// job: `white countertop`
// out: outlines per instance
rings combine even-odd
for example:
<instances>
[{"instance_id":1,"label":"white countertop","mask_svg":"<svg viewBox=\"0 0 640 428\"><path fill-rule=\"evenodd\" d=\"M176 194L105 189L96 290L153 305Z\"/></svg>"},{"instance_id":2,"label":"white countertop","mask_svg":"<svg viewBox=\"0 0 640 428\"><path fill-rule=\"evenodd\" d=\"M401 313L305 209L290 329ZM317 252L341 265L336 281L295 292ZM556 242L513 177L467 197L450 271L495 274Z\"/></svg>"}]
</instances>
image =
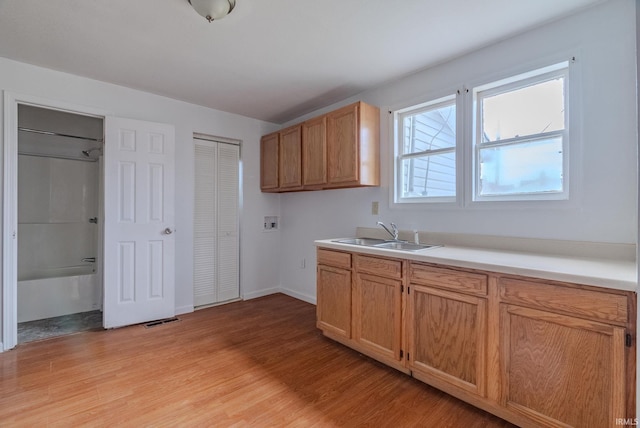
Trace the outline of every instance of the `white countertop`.
<instances>
[{"instance_id":1,"label":"white countertop","mask_svg":"<svg viewBox=\"0 0 640 428\"><path fill-rule=\"evenodd\" d=\"M398 250L382 249L369 246L343 244L334 241L342 238L315 241L315 246L375 255L461 267L561 281L629 291L636 291L637 285L636 263L628 260L619 261L607 259L579 258L518 252L449 246L430 248L414 252Z\"/></svg>"}]
</instances>

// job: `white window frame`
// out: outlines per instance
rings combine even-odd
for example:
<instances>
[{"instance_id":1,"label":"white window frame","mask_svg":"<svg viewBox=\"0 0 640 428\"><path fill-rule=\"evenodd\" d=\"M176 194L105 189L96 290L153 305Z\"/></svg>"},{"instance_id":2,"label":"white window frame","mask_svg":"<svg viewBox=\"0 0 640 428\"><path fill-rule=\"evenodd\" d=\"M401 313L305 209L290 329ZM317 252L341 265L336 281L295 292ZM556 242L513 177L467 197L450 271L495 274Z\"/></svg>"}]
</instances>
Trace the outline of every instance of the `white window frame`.
<instances>
[{"instance_id":1,"label":"white window frame","mask_svg":"<svg viewBox=\"0 0 640 428\"><path fill-rule=\"evenodd\" d=\"M460 124L460 113L459 91L455 93L405 108L393 111L394 170L393 204L426 204L435 203L444 204L456 203L460 198L461 179L460 172L461 147ZM454 153L456 158L455 165L455 196L431 196L406 198L402 197L403 177L402 162L407 159L438 155L447 153ZM403 120L406 116L410 116L449 105L456 106L456 142L454 147L442 149L429 150L412 153L403 153L404 143L404 133Z\"/></svg>"},{"instance_id":2,"label":"white window frame","mask_svg":"<svg viewBox=\"0 0 640 428\"><path fill-rule=\"evenodd\" d=\"M570 102L569 97L569 62L565 61L484 85L473 88L473 103L474 107L473 122L473 132L472 193L474 202L501 201L553 201L569 199L569 157L570 138L569 109ZM506 195L480 195L480 149L503 146L513 146L532 141L551 138L558 136L562 137L563 190L559 192L523 192ZM545 132L491 142L482 142L482 115L481 102L482 98L504 93L531 86L558 78L562 77L564 81L564 130Z\"/></svg>"}]
</instances>

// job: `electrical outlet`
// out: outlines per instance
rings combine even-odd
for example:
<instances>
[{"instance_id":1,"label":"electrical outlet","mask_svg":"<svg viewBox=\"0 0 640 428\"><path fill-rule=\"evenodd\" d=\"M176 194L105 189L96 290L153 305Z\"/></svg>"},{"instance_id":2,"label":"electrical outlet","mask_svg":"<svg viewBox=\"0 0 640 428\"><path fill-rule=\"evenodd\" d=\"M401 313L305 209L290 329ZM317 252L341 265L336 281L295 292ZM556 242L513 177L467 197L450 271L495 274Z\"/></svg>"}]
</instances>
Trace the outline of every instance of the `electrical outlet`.
<instances>
[{"instance_id":1,"label":"electrical outlet","mask_svg":"<svg viewBox=\"0 0 640 428\"><path fill-rule=\"evenodd\" d=\"M305 269L306 267L306 259L304 258L303 257L300 261L300 269Z\"/></svg>"},{"instance_id":2,"label":"electrical outlet","mask_svg":"<svg viewBox=\"0 0 640 428\"><path fill-rule=\"evenodd\" d=\"M372 215L378 215L379 209L379 203L378 201L374 201L372 202L371 211Z\"/></svg>"}]
</instances>

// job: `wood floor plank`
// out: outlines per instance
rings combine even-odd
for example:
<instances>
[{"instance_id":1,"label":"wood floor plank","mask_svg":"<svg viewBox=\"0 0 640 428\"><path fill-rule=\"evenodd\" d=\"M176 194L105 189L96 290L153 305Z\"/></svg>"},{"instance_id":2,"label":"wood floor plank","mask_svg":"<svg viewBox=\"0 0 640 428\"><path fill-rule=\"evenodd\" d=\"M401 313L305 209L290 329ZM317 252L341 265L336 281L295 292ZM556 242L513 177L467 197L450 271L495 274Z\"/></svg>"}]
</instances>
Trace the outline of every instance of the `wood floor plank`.
<instances>
[{"instance_id":1,"label":"wood floor plank","mask_svg":"<svg viewBox=\"0 0 640 428\"><path fill-rule=\"evenodd\" d=\"M0 426L98 427L123 426L310 427L373 426L459 427L511 427L507 423L324 337L315 327L315 306L283 295L273 295L258 299L215 307L180 316L180 321L149 328L140 325L102 332L93 331L21 345L0 355Z\"/></svg>"}]
</instances>

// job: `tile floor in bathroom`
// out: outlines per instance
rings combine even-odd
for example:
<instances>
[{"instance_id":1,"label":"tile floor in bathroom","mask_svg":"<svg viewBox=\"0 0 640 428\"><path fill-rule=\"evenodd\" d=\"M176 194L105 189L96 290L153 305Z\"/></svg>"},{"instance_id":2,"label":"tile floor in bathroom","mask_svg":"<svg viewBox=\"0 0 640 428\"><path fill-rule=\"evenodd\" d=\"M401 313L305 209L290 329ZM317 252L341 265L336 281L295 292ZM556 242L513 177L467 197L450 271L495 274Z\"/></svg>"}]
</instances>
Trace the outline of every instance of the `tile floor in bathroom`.
<instances>
[{"instance_id":1,"label":"tile floor in bathroom","mask_svg":"<svg viewBox=\"0 0 640 428\"><path fill-rule=\"evenodd\" d=\"M102 312L98 310L73 314L51 318L20 323L18 325L18 343L24 343L59 336L66 335L82 331L101 329L103 324Z\"/></svg>"}]
</instances>

